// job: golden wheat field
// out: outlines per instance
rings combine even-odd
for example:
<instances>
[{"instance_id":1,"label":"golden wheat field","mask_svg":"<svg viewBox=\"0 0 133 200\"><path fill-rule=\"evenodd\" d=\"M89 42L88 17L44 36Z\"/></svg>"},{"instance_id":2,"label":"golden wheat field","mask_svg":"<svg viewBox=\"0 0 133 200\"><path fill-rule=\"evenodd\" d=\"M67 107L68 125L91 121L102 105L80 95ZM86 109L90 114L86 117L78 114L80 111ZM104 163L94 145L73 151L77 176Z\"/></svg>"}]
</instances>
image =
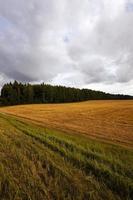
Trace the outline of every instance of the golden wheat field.
<instances>
[{"instance_id":1,"label":"golden wheat field","mask_svg":"<svg viewBox=\"0 0 133 200\"><path fill-rule=\"evenodd\" d=\"M30 120L43 126L48 127L59 130L69 133L82 134L99 139L128 146L133 147L133 100L127 101L117 101L111 100L109 101L89 101L80 103L58 104L47 104L31 105L27 105L13 106L0 108L0 111L5 113L10 114L24 118Z\"/></svg>"},{"instance_id":2,"label":"golden wheat field","mask_svg":"<svg viewBox=\"0 0 133 200\"><path fill-rule=\"evenodd\" d=\"M59 200L132 200L133 194L133 113L133 101L88 101L88 102L64 104L51 104L25 105L0 108L0 200Z\"/></svg>"}]
</instances>

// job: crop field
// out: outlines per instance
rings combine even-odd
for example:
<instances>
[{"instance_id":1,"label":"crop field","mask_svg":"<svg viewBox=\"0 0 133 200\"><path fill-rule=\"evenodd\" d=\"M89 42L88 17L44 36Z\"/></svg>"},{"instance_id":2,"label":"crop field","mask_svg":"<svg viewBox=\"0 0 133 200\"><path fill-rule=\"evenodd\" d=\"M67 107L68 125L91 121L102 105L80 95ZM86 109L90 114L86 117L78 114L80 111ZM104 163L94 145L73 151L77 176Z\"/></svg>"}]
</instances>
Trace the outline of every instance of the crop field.
<instances>
[{"instance_id":1,"label":"crop field","mask_svg":"<svg viewBox=\"0 0 133 200\"><path fill-rule=\"evenodd\" d=\"M45 127L54 128L54 129L69 133L73 133L77 134L78 133L86 135L90 137L107 141L114 143L118 143L122 145L133 147L133 101L131 100L129 101L91 101L79 103L61 104L48 104L28 105L14 106L1 108L0 111L6 113L25 118L35 122Z\"/></svg>"},{"instance_id":2,"label":"crop field","mask_svg":"<svg viewBox=\"0 0 133 200\"><path fill-rule=\"evenodd\" d=\"M29 105L6 107L0 108L0 200L88 200L132 200L133 194L133 108L133 101L91 101L89 102L67 104Z\"/></svg>"}]
</instances>

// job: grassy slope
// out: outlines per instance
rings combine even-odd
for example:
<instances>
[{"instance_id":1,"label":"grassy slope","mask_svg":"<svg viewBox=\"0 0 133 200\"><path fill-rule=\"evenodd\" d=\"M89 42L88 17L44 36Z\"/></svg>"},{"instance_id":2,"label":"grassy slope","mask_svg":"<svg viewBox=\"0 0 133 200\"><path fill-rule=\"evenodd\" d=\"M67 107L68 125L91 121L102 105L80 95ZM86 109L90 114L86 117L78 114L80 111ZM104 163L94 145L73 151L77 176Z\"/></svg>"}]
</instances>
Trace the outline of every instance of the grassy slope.
<instances>
[{"instance_id":1,"label":"grassy slope","mask_svg":"<svg viewBox=\"0 0 133 200\"><path fill-rule=\"evenodd\" d=\"M90 199L92 200L109 199L128 200L132 199L133 193L133 150L115 145L107 144L86 138L82 136L62 133L34 125L19 118L10 117L7 115L0 115L0 200L13 200L11 199L19 200L21 199L26 200L43 200L47 199L51 200L56 199L65 200L63 199L84 200Z\"/></svg>"}]
</instances>

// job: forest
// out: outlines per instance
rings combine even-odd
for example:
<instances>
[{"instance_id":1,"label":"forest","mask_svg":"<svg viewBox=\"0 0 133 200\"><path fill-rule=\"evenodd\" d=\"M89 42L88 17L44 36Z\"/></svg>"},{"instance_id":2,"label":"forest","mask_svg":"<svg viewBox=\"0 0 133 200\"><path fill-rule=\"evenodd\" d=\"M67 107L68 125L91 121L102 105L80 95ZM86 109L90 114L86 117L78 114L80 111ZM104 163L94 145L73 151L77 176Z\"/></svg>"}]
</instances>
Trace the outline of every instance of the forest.
<instances>
[{"instance_id":1,"label":"forest","mask_svg":"<svg viewBox=\"0 0 133 200\"><path fill-rule=\"evenodd\" d=\"M32 85L28 83L24 83L26 84L19 82L15 81L12 83L8 83L3 86L1 90L0 105L16 105L23 104L44 103L56 103L73 102L77 102L91 100L108 100L133 99L133 96L125 95L117 95L106 93L100 91L96 91L88 89L81 89L68 87L62 86L54 86L47 84L41 83L43 84L36 84Z\"/></svg>"}]
</instances>

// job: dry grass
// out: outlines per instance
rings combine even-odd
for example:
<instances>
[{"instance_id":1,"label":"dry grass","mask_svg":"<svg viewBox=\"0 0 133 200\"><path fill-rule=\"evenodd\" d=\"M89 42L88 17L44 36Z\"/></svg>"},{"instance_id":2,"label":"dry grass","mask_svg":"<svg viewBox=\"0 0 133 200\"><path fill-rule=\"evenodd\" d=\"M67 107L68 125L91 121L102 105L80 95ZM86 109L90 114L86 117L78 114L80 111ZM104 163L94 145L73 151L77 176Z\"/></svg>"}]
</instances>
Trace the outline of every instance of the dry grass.
<instances>
[{"instance_id":1,"label":"dry grass","mask_svg":"<svg viewBox=\"0 0 133 200\"><path fill-rule=\"evenodd\" d=\"M79 103L63 104L48 104L30 105L26 105L7 107L0 108L0 112L4 112L10 114L21 117L26 118L46 127L57 129L70 133L81 133L93 137L113 142L114 143L118 143L132 147L133 147L133 101L131 100L129 101L91 101Z\"/></svg>"},{"instance_id":2,"label":"dry grass","mask_svg":"<svg viewBox=\"0 0 133 200\"><path fill-rule=\"evenodd\" d=\"M89 139L81 135L70 135L56 131L41 127L32 123L27 122L19 117L14 117L4 114L0 114L0 200L77 200L106 200L104 199L113 200L132 200L133 192L133 153L132 149L121 147L118 145L106 144L102 142Z\"/></svg>"}]
</instances>

